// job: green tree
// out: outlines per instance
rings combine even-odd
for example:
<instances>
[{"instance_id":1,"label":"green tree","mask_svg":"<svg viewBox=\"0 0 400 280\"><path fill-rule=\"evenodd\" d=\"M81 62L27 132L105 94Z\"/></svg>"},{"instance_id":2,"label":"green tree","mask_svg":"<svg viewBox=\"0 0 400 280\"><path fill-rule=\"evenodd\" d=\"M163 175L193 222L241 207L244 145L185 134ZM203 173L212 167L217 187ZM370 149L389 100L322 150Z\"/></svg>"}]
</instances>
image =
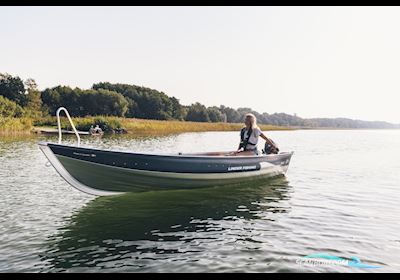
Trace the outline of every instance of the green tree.
<instances>
[{"instance_id":1,"label":"green tree","mask_svg":"<svg viewBox=\"0 0 400 280\"><path fill-rule=\"evenodd\" d=\"M78 116L84 116L89 115L94 116L98 115L115 116L125 116L128 109L128 102L122 94L116 92L103 89L97 89L84 90L77 88L72 89L72 88L64 86L59 86L53 88L44 90L42 93L42 99L43 103L48 109L50 114L54 115L55 111L60 107L66 107L69 111L71 115Z\"/></svg>"},{"instance_id":2,"label":"green tree","mask_svg":"<svg viewBox=\"0 0 400 280\"><path fill-rule=\"evenodd\" d=\"M19 105L22 106L26 106L27 104L27 98L23 81L18 76L14 77L6 73L3 73L5 74L0 73L0 95L1 95L15 102Z\"/></svg>"},{"instance_id":3,"label":"green tree","mask_svg":"<svg viewBox=\"0 0 400 280\"><path fill-rule=\"evenodd\" d=\"M219 109L226 117L226 121L229 123L238 123L244 121L241 119L241 115L235 109L221 105L219 108Z\"/></svg>"},{"instance_id":4,"label":"green tree","mask_svg":"<svg viewBox=\"0 0 400 280\"><path fill-rule=\"evenodd\" d=\"M43 110L50 114L50 115L54 115L57 109L58 108L62 106L60 93L57 89L61 87L56 87L52 89L48 88L41 92L41 97L43 106Z\"/></svg>"},{"instance_id":5,"label":"green tree","mask_svg":"<svg viewBox=\"0 0 400 280\"><path fill-rule=\"evenodd\" d=\"M127 116L148 119L159 119L164 120L173 119L184 120L186 113L184 107L179 102L179 100L173 97L168 97L165 93L149 88L125 84L113 84L106 82L102 82L93 85L92 89L104 89L120 93L128 100L128 107Z\"/></svg>"},{"instance_id":6,"label":"green tree","mask_svg":"<svg viewBox=\"0 0 400 280\"><path fill-rule=\"evenodd\" d=\"M42 116L42 104L41 93L38 89L37 85L34 79L29 78L25 81L25 85L27 90L27 104L25 108L26 113L27 115L36 117L38 116Z\"/></svg>"},{"instance_id":7,"label":"green tree","mask_svg":"<svg viewBox=\"0 0 400 280\"><path fill-rule=\"evenodd\" d=\"M73 89L69 87L65 86L58 86L50 89L45 89L42 93L42 99L43 103L49 110L49 115L54 115L56 111L59 107L66 107L71 115L78 116L85 116L85 110L81 102L81 94L82 90L78 88Z\"/></svg>"},{"instance_id":8,"label":"green tree","mask_svg":"<svg viewBox=\"0 0 400 280\"><path fill-rule=\"evenodd\" d=\"M226 122L227 118L225 114L220 111L219 108L214 106L215 107L211 107L207 108L207 112L210 120L212 122Z\"/></svg>"},{"instance_id":9,"label":"green tree","mask_svg":"<svg viewBox=\"0 0 400 280\"><path fill-rule=\"evenodd\" d=\"M207 110L207 108L203 105L197 102L189 106L187 113L186 119L187 121L202 122L210 122L210 119Z\"/></svg>"},{"instance_id":10,"label":"green tree","mask_svg":"<svg viewBox=\"0 0 400 280\"><path fill-rule=\"evenodd\" d=\"M85 115L91 115L93 116L98 115L111 116L115 116L124 117L128 109L128 101L119 93L107 90L101 89L95 90L91 90L86 90L81 92L81 97L80 102L83 107L83 111Z\"/></svg>"},{"instance_id":11,"label":"green tree","mask_svg":"<svg viewBox=\"0 0 400 280\"><path fill-rule=\"evenodd\" d=\"M187 112L185 109L185 107L181 105L178 99L174 97L170 97L170 100L172 104L172 118L175 119L180 120L184 120L186 116Z\"/></svg>"}]
</instances>

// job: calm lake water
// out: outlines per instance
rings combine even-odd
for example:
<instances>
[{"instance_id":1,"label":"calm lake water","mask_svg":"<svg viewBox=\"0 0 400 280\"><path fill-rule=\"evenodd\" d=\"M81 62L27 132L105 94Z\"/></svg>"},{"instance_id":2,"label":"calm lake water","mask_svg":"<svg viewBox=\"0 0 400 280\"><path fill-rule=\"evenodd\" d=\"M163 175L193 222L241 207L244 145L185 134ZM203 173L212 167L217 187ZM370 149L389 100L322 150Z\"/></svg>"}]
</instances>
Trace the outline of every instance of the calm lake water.
<instances>
[{"instance_id":1,"label":"calm lake water","mask_svg":"<svg viewBox=\"0 0 400 280\"><path fill-rule=\"evenodd\" d=\"M98 272L306 272L400 272L400 130L370 130L328 131L270 131L270 136L279 144L282 151L295 151L286 177L269 180L262 186L217 187L198 190L154 192L97 198L77 191L61 179L52 167L45 167L46 160L36 143L47 138L12 139L0 137L0 272ZM208 132L204 133L188 133L172 136L143 138L111 137L100 139L82 138L83 145L100 148L152 152L184 152L229 150L237 147L239 132ZM344 258L359 257L363 263L382 267L375 269L357 268L341 265L307 267L298 263L304 255L324 253ZM72 144L76 140L71 136L65 141Z\"/></svg>"}]
</instances>

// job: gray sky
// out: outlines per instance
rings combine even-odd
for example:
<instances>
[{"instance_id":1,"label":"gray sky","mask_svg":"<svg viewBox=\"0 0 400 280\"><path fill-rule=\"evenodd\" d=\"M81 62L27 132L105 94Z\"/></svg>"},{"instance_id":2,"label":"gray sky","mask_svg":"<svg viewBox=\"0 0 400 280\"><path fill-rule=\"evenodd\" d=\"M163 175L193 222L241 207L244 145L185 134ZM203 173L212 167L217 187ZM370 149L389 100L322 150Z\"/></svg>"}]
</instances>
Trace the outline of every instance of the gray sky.
<instances>
[{"instance_id":1,"label":"gray sky","mask_svg":"<svg viewBox=\"0 0 400 280\"><path fill-rule=\"evenodd\" d=\"M167 94L179 98L184 105L198 101L208 106L222 104L233 107L250 107L260 112L284 112L305 117L347 117L368 120L383 120L400 123L399 97L400 89L400 8L396 7L21 7L0 7L0 72L5 72L25 78L35 78L41 88L51 87L59 84L87 88L96 82L105 81L142 85L163 91Z\"/></svg>"}]
</instances>

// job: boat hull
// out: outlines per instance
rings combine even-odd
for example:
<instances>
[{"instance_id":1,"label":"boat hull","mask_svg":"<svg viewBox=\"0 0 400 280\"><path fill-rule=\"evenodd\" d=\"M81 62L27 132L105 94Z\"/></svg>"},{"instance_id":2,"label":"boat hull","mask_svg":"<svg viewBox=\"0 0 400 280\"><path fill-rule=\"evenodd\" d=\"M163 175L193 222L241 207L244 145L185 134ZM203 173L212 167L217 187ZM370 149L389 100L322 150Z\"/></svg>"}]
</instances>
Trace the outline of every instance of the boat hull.
<instances>
[{"instance_id":1,"label":"boat hull","mask_svg":"<svg viewBox=\"0 0 400 280\"><path fill-rule=\"evenodd\" d=\"M242 156L204 156L182 155L162 155L142 154L108 151L75 147L46 143L40 143L40 148L57 171L66 181L74 187L84 192L95 195L112 195L127 192L137 192L176 189L186 189L234 184L252 181L261 181L267 178L282 175L286 172L293 153L283 153L278 155Z\"/></svg>"}]
</instances>

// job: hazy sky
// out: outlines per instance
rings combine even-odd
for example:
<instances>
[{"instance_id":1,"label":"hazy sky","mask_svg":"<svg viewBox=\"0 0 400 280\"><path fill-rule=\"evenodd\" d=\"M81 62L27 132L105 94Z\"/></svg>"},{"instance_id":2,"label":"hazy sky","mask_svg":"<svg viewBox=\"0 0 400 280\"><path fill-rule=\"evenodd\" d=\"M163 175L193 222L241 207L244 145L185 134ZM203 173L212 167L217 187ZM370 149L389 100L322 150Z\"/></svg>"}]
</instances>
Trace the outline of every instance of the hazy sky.
<instances>
[{"instance_id":1,"label":"hazy sky","mask_svg":"<svg viewBox=\"0 0 400 280\"><path fill-rule=\"evenodd\" d=\"M160 90L171 96L179 98L184 105L198 101L208 106L222 104L233 107L250 107L260 112L284 112L305 117L347 117L368 120L383 120L400 123L400 7L21 7L0 7L0 72L7 72L25 79L32 76L43 89L61 84L75 87L88 88L95 82L105 81L136 84Z\"/></svg>"}]
</instances>

